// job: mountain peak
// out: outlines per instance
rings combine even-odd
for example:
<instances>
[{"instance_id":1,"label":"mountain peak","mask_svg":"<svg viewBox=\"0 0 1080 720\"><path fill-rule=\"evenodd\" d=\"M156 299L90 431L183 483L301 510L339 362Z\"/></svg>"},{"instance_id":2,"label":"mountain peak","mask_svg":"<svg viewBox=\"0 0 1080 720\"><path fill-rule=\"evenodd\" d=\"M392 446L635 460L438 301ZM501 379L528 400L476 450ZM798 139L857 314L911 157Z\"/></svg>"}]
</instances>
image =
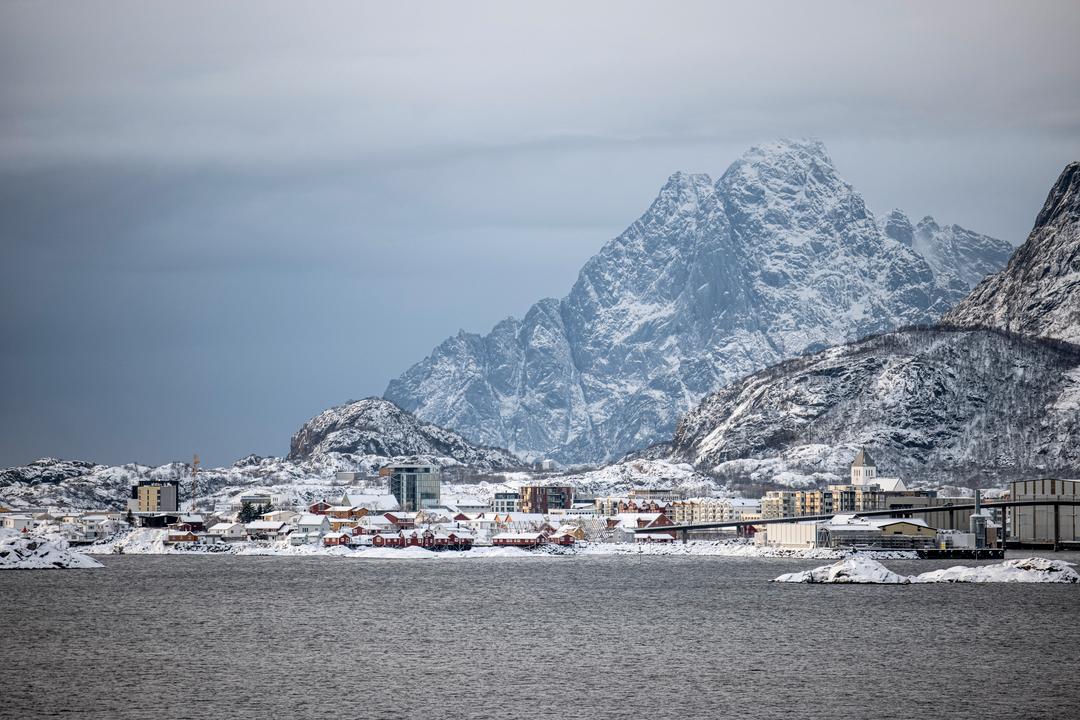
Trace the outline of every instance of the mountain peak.
<instances>
[{"instance_id":1,"label":"mountain peak","mask_svg":"<svg viewBox=\"0 0 1080 720\"><path fill-rule=\"evenodd\" d=\"M1080 162L1073 162L1067 165L1051 189L1027 239L1013 254L1004 270L984 280L967 297L945 316L945 321L958 325L995 327L1028 335L1049 337L1080 344Z\"/></svg>"},{"instance_id":2,"label":"mountain peak","mask_svg":"<svg viewBox=\"0 0 1080 720\"><path fill-rule=\"evenodd\" d=\"M908 324L933 322L987 273L1003 267L1007 253L968 284L958 271L982 252L988 239L972 234L946 243L930 237L934 268L915 246L888 239L867 210L861 195L838 175L822 142L811 139L783 139L752 147L713 185L708 175L683 172L672 173L647 211L585 263L570 293L560 301L540 301L520 323L459 343L445 343L388 385L385 395L423 419L453 428L472 440L522 453L572 462L602 461L648 445L669 434L678 418L708 392L777 361L851 338ZM911 222L899 214L910 235Z\"/></svg>"},{"instance_id":3,"label":"mountain peak","mask_svg":"<svg viewBox=\"0 0 1080 720\"><path fill-rule=\"evenodd\" d=\"M908 216L902 211L898 209L894 209L886 215L879 222L882 232L888 237L910 247L913 243L915 230Z\"/></svg>"},{"instance_id":4,"label":"mountain peak","mask_svg":"<svg viewBox=\"0 0 1080 720\"><path fill-rule=\"evenodd\" d=\"M1036 228L1053 223L1063 218L1069 221L1080 217L1080 161L1073 161L1066 166L1050 191L1042 209L1036 219L1035 224Z\"/></svg>"},{"instance_id":5,"label":"mountain peak","mask_svg":"<svg viewBox=\"0 0 1080 720\"><path fill-rule=\"evenodd\" d=\"M752 147L743 155L744 160L757 159L764 161L772 159L788 160L799 159L803 161L812 160L831 166L833 162L823 142L815 138L779 138L779 139L759 144Z\"/></svg>"}]
</instances>

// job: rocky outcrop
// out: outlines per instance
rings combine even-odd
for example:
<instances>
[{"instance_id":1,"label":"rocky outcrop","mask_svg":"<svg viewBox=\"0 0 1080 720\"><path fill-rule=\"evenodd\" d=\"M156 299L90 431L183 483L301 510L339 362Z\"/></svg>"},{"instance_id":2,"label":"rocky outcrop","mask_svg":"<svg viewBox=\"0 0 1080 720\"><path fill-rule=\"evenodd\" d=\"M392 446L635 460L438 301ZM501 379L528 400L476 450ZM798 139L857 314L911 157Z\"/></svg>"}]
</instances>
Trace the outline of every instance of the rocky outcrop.
<instances>
[{"instance_id":1,"label":"rocky outcrop","mask_svg":"<svg viewBox=\"0 0 1080 720\"><path fill-rule=\"evenodd\" d=\"M848 464L860 448L869 448L881 473L937 485L979 483L998 477L1012 478L1057 473L1073 476L1080 471L1080 349L1061 343L1030 339L1000 331L937 328L906 330L877 336L786 362L751 375L711 395L681 421L670 445L658 448L656 454L687 462L730 479L774 482L781 477L833 473L843 479Z\"/></svg>"},{"instance_id":2,"label":"rocky outcrop","mask_svg":"<svg viewBox=\"0 0 1080 720\"><path fill-rule=\"evenodd\" d=\"M970 295L946 315L945 321L957 325L994 327L1024 334L1056 338L1080 344L1080 162L1073 162L1066 167L1052 188L1028 238L1010 259L1004 270L980 283Z\"/></svg>"},{"instance_id":3,"label":"rocky outcrop","mask_svg":"<svg viewBox=\"0 0 1080 720\"><path fill-rule=\"evenodd\" d=\"M288 460L297 462L331 454L381 457L426 456L443 459L483 471L504 470L522 466L521 460L505 450L474 445L456 433L418 419L390 402L379 398L368 398L324 411L304 424L292 438Z\"/></svg>"}]
</instances>

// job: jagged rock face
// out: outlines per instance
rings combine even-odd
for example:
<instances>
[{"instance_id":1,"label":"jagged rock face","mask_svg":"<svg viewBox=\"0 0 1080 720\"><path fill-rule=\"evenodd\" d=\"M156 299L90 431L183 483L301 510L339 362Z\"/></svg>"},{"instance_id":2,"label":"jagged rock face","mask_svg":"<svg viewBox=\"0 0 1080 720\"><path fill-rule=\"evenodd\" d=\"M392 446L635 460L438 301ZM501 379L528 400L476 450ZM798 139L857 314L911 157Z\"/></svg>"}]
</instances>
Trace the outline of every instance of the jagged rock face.
<instances>
[{"instance_id":1,"label":"jagged rock face","mask_svg":"<svg viewBox=\"0 0 1080 720\"><path fill-rule=\"evenodd\" d=\"M937 284L948 291L946 295L967 292L988 276L1005 266L1014 249L1009 243L971 231L954 224L942 227L930 216L925 217L915 226L902 211L895 209L879 221L880 226L885 235L915 250L931 267Z\"/></svg>"},{"instance_id":2,"label":"jagged rock face","mask_svg":"<svg viewBox=\"0 0 1080 720\"><path fill-rule=\"evenodd\" d=\"M981 254L984 241L990 258L1003 244L956 227L925 232L922 246L933 247L943 237L961 249L933 254L933 265L918 251L919 243L902 241L881 230L858 193L839 176L821 143L783 141L752 149L715 182L706 175L675 173L643 216L587 262L565 299L542 299L520 320L508 317L485 336L461 332L390 384L384 396L428 421L452 428L478 442L506 447L525 457L550 456L565 462L604 461L671 435L678 418L708 392L776 361L874 332L934 320L970 290L970 273L951 265Z\"/></svg>"},{"instance_id":3,"label":"jagged rock face","mask_svg":"<svg viewBox=\"0 0 1080 720\"><path fill-rule=\"evenodd\" d=\"M882 475L898 474L939 484L985 479L996 474L1009 477L1058 471L1072 474L1080 470L1080 349L1063 343L1043 341L992 330L921 329L889 333L786 362L754 374L711 395L682 420L670 445L660 453L736 479L743 471L767 468L765 480L786 472L801 474L830 472L845 479L848 464L860 448L869 448Z\"/></svg>"},{"instance_id":4,"label":"jagged rock face","mask_svg":"<svg viewBox=\"0 0 1080 720\"><path fill-rule=\"evenodd\" d=\"M1011 258L1004 270L980 283L973 292L943 319L948 323L967 326L979 325L1000 328L1024 334L1056 338L1080 344L1080 162L1073 162L1066 167L1051 190L1028 238Z\"/></svg>"},{"instance_id":5,"label":"jagged rock face","mask_svg":"<svg viewBox=\"0 0 1080 720\"><path fill-rule=\"evenodd\" d=\"M297 462L324 455L340 454L344 455L393 457L410 456L431 456L450 459L475 469L492 470L518 467L522 462L503 449L476 446L452 431L419 421L411 414L381 398L368 398L324 411L304 424L292 438L288 460Z\"/></svg>"}]
</instances>

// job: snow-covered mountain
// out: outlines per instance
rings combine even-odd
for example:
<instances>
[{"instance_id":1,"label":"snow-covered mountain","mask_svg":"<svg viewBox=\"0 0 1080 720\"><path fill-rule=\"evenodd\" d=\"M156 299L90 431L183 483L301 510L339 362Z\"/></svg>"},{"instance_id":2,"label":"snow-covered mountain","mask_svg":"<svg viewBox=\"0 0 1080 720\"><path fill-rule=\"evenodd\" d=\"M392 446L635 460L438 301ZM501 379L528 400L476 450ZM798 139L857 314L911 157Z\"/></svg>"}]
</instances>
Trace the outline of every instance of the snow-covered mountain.
<instances>
[{"instance_id":1,"label":"snow-covered mountain","mask_svg":"<svg viewBox=\"0 0 1080 720\"><path fill-rule=\"evenodd\" d=\"M954 224L942 227L930 216L925 217L916 225L900 210L895 209L879 220L879 225L885 235L913 249L929 264L938 285L959 293L966 293L989 275L1004 267L1015 248L1010 243L971 231Z\"/></svg>"},{"instance_id":2,"label":"snow-covered mountain","mask_svg":"<svg viewBox=\"0 0 1080 720\"><path fill-rule=\"evenodd\" d=\"M550 456L565 462L604 461L670 436L679 417L712 390L780 360L907 324L931 322L965 295L982 273L1000 268L1008 251L1004 243L949 225L944 230L928 219L904 237L897 214L879 226L857 191L840 177L822 144L815 141L781 141L752 148L715 182L708 175L675 173L645 214L586 263L567 297L541 300L521 319L507 318L486 335L459 332L389 385L384 396L425 420L455 429L476 442L505 447L525 457Z\"/></svg>"},{"instance_id":3,"label":"snow-covered mountain","mask_svg":"<svg viewBox=\"0 0 1080 720\"><path fill-rule=\"evenodd\" d=\"M326 410L305 423L292 438L288 460L299 461L334 454L389 457L418 455L451 458L457 463L484 472L514 469L523 465L520 459L503 449L478 446L466 440L457 433L420 420L387 400L372 397Z\"/></svg>"},{"instance_id":4,"label":"snow-covered mountain","mask_svg":"<svg viewBox=\"0 0 1080 720\"><path fill-rule=\"evenodd\" d=\"M888 333L788 361L749 376L708 397L681 421L670 445L654 447L645 454L687 462L732 480L792 482L846 477L847 467L858 448L870 448L881 472L939 485L1057 473L1073 476L1080 471L1080 347L987 329L923 328Z\"/></svg>"},{"instance_id":5,"label":"snow-covered mountain","mask_svg":"<svg viewBox=\"0 0 1080 720\"><path fill-rule=\"evenodd\" d=\"M1028 238L1012 257L1003 271L986 279L962 302L945 316L945 322L967 326L980 325L1001 328L1024 334L1051 337L1080 344L1080 162L1073 162L1066 167L1051 190Z\"/></svg>"},{"instance_id":6,"label":"snow-covered mountain","mask_svg":"<svg viewBox=\"0 0 1080 720\"><path fill-rule=\"evenodd\" d=\"M419 456L444 467L462 467L479 474L518 468L522 462L503 449L480 447L467 442L457 434L421 421L386 400L370 398L325 411L303 425L293 437L289 458L248 456L227 467L202 469L198 476L199 495L213 504L240 492L257 488L302 503L318 498L339 497L344 489L335 485L335 474L340 471L356 472L372 477L382 465ZM187 503L191 490L191 466L181 462L154 467L133 463L120 466L47 458L26 465L0 470L0 506L51 506L81 508L123 508L131 486L140 480L180 480L182 497Z\"/></svg>"}]
</instances>

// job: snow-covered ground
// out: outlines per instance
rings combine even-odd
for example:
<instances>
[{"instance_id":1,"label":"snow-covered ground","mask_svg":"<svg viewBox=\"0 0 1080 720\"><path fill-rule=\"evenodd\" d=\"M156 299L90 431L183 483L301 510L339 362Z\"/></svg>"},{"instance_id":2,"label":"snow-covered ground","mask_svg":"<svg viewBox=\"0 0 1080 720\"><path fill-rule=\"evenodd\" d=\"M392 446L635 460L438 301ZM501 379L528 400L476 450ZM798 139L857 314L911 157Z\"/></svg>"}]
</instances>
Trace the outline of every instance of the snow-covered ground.
<instances>
[{"instance_id":1,"label":"snow-covered ground","mask_svg":"<svg viewBox=\"0 0 1080 720\"><path fill-rule=\"evenodd\" d=\"M86 555L70 550L64 542L47 540L42 538L5 533L0 539L0 570L15 569L67 569L71 568L82 569L103 567L101 563Z\"/></svg>"},{"instance_id":2,"label":"snow-covered ground","mask_svg":"<svg viewBox=\"0 0 1080 720\"><path fill-rule=\"evenodd\" d=\"M900 575L890 570L876 560L863 554L859 554L841 560L831 565L822 566L806 571L785 574L775 578L774 582L795 583L907 584L930 583L1080 583L1080 576L1073 568L1074 564L1059 560L1043 558L1027 558L1008 560L997 564L977 566L957 566L910 576Z\"/></svg>"},{"instance_id":3,"label":"snow-covered ground","mask_svg":"<svg viewBox=\"0 0 1080 720\"><path fill-rule=\"evenodd\" d=\"M736 540L692 541L685 543L649 543L645 544L582 542L573 547L551 546L534 550L500 547L475 547L467 551L434 552L421 548L368 548L326 547L314 544L292 545L285 541L242 542L207 546L171 545L165 543L166 530L140 528L110 541L89 546L86 551L92 554L120 554L177 555L210 554L252 555L294 557L314 556L383 559L424 559L519 558L586 556L701 556L753 558L791 558L829 560L846 557L847 551L827 549L794 549L756 546L750 543ZM865 556L886 559L915 559L915 553L900 551L883 551L876 553L860 553Z\"/></svg>"}]
</instances>

